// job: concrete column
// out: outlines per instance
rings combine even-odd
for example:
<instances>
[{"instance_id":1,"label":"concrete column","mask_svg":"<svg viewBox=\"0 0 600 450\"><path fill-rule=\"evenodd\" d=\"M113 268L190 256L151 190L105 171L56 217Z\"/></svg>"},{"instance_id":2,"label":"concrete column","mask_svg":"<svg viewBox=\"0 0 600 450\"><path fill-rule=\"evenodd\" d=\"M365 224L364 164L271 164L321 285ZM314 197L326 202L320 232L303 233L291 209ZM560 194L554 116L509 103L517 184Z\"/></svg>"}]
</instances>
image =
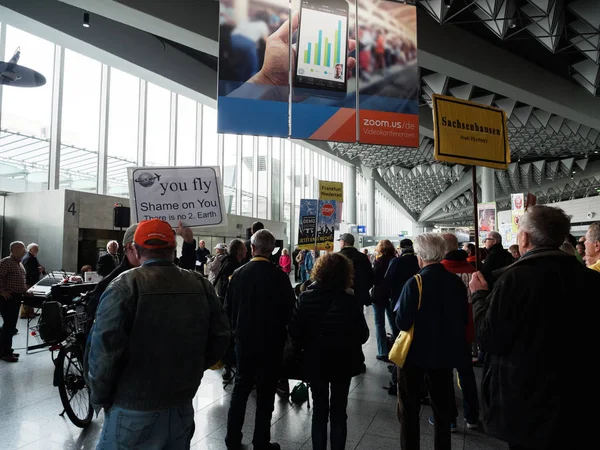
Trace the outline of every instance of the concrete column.
<instances>
[{"instance_id":1,"label":"concrete column","mask_svg":"<svg viewBox=\"0 0 600 450\"><path fill-rule=\"evenodd\" d=\"M345 201L343 205L343 215L346 223L357 224L357 210L356 175L356 167L352 165L353 166L346 166L347 176L347 182L344 188L345 194Z\"/></svg>"},{"instance_id":2,"label":"concrete column","mask_svg":"<svg viewBox=\"0 0 600 450\"><path fill-rule=\"evenodd\" d=\"M494 169L485 167L482 167L482 176L481 180L482 198L478 200L481 202L495 202L495 194Z\"/></svg>"},{"instance_id":3,"label":"concrete column","mask_svg":"<svg viewBox=\"0 0 600 450\"><path fill-rule=\"evenodd\" d=\"M370 236L374 236L375 234L375 181L372 177L368 177L367 180L366 194L367 214L366 233Z\"/></svg>"}]
</instances>

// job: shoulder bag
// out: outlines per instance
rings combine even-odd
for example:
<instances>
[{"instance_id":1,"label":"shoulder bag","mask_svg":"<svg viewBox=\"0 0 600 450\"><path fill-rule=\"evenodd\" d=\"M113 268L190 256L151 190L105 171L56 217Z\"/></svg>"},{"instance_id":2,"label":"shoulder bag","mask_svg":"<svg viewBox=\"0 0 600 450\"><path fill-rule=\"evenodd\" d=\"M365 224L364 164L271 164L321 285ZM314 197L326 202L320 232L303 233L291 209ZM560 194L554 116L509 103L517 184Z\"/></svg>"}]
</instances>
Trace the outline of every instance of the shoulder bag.
<instances>
[{"instance_id":1,"label":"shoulder bag","mask_svg":"<svg viewBox=\"0 0 600 450\"><path fill-rule=\"evenodd\" d=\"M403 367L405 363L413 338L414 332L414 321L411 327L408 331L401 331L396 339L392 348L389 353L388 358L399 367ZM418 273L415 277L417 283L419 294L419 299L417 311L420 309L422 297L422 277Z\"/></svg>"}]
</instances>

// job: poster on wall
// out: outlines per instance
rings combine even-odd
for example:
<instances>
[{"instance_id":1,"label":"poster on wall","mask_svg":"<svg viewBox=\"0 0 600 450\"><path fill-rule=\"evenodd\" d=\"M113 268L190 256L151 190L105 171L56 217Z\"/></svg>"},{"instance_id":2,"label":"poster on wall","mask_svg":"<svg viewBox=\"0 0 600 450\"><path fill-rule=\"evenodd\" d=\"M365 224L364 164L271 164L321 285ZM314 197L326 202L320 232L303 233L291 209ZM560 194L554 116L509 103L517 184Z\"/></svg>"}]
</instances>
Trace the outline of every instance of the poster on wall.
<instances>
[{"instance_id":1,"label":"poster on wall","mask_svg":"<svg viewBox=\"0 0 600 450\"><path fill-rule=\"evenodd\" d=\"M304 250L310 250L315 249L317 224L318 206L318 201L311 199L301 199L300 203L298 241L298 248Z\"/></svg>"},{"instance_id":2,"label":"poster on wall","mask_svg":"<svg viewBox=\"0 0 600 450\"><path fill-rule=\"evenodd\" d=\"M496 202L490 202L486 203L478 203L478 221L479 239L481 244L483 244L485 239L490 231L496 231Z\"/></svg>"},{"instance_id":3,"label":"poster on wall","mask_svg":"<svg viewBox=\"0 0 600 450\"><path fill-rule=\"evenodd\" d=\"M525 197L523 193L517 194L511 194L511 205L512 227L512 231L517 234L519 227L519 221L522 216L525 212Z\"/></svg>"},{"instance_id":4,"label":"poster on wall","mask_svg":"<svg viewBox=\"0 0 600 450\"><path fill-rule=\"evenodd\" d=\"M502 223L504 224L500 224L498 231L502 237L502 243L504 248L507 248L513 245L517 244L517 232L513 232L512 224L506 223Z\"/></svg>"},{"instance_id":5,"label":"poster on wall","mask_svg":"<svg viewBox=\"0 0 600 450\"><path fill-rule=\"evenodd\" d=\"M344 142L356 142L356 43L355 37L356 11L355 1L339 0L292 0L293 46L291 84L292 82L291 133L292 138L300 138Z\"/></svg>"},{"instance_id":6,"label":"poster on wall","mask_svg":"<svg viewBox=\"0 0 600 450\"><path fill-rule=\"evenodd\" d=\"M334 230L336 222L336 200L318 200L317 238L316 244L317 250L333 251L334 246Z\"/></svg>"},{"instance_id":7,"label":"poster on wall","mask_svg":"<svg viewBox=\"0 0 600 450\"><path fill-rule=\"evenodd\" d=\"M417 60L417 17L416 6L388 0L359 1L357 43L359 65L358 69L359 113L359 142L364 143L412 147L417 147L419 143L418 97L420 81Z\"/></svg>"},{"instance_id":8,"label":"poster on wall","mask_svg":"<svg viewBox=\"0 0 600 450\"><path fill-rule=\"evenodd\" d=\"M289 22L289 0L220 0L219 31L218 100L218 115L217 132L224 133L286 137L289 131L288 117L289 85L290 27L297 27L297 18Z\"/></svg>"},{"instance_id":9,"label":"poster on wall","mask_svg":"<svg viewBox=\"0 0 600 450\"><path fill-rule=\"evenodd\" d=\"M167 222L175 229L181 220L185 227L227 226L227 216L224 207L222 184L220 177L220 167L135 167L128 170L132 220L136 222L158 218Z\"/></svg>"}]
</instances>

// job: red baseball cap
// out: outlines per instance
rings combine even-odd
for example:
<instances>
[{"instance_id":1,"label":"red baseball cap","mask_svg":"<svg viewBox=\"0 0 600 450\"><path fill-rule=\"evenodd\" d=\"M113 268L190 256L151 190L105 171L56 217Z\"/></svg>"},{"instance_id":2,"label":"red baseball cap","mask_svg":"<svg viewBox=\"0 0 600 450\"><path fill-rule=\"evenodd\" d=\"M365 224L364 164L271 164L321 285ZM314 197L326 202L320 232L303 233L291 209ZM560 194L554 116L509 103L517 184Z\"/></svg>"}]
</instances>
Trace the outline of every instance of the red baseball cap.
<instances>
[{"instance_id":1,"label":"red baseball cap","mask_svg":"<svg viewBox=\"0 0 600 450\"><path fill-rule=\"evenodd\" d=\"M167 248L176 246L175 233L168 223L159 219L152 219L140 222L135 232L134 239L135 244L147 249L156 249ZM148 244L149 241L159 241L156 243Z\"/></svg>"}]
</instances>

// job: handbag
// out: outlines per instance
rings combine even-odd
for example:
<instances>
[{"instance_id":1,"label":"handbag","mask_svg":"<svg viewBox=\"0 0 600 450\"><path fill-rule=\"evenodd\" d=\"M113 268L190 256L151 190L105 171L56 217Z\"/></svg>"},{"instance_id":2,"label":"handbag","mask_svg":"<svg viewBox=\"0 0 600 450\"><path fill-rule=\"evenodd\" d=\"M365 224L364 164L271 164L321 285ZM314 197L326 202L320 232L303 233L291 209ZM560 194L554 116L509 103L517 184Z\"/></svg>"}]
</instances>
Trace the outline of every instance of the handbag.
<instances>
[{"instance_id":1,"label":"handbag","mask_svg":"<svg viewBox=\"0 0 600 450\"><path fill-rule=\"evenodd\" d=\"M399 367L403 367L405 363L414 335L414 321L409 330L405 332L403 331L399 334L395 341L393 346L388 355L389 360L390 360ZM419 299L417 311L420 309L422 297L422 277L418 273L415 277L417 283L419 294Z\"/></svg>"}]
</instances>

